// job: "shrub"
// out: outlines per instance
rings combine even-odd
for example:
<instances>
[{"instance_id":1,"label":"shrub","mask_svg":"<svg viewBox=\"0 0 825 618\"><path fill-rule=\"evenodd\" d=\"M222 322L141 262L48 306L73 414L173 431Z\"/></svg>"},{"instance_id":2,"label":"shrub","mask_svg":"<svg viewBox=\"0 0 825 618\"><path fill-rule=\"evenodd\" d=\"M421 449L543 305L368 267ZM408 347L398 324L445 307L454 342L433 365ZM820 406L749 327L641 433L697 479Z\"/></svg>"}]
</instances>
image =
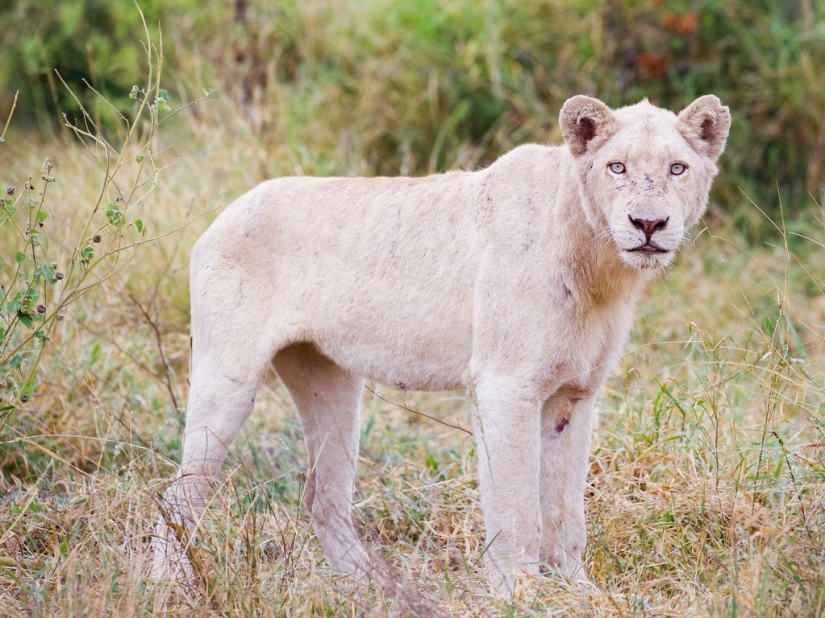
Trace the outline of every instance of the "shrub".
<instances>
[{"instance_id":1,"label":"shrub","mask_svg":"<svg viewBox=\"0 0 825 618\"><path fill-rule=\"evenodd\" d=\"M4 25L2 40L4 61L0 66L0 82L7 84L0 96L0 109L7 106L16 90L20 92L20 112L27 121L36 118L44 126L55 126L45 120L50 115L57 116L59 112L78 111L77 98L98 125L109 128L118 121L116 112L127 113L134 110L129 96L135 77L144 69L144 56L135 41L140 37L143 29L142 19L144 14L153 40L159 41L158 23L165 20L173 9L193 4L184 0L140 0L140 11L133 2L110 2L106 0L41 1L17 0L12 3L0 3L0 20ZM71 85L75 92L71 94L60 83L61 78ZM92 88L102 95L97 97Z\"/></svg>"},{"instance_id":2,"label":"shrub","mask_svg":"<svg viewBox=\"0 0 825 618\"><path fill-rule=\"evenodd\" d=\"M453 167L486 164L519 142L560 140L555 116L566 97L584 91L618 107L646 97L661 105L678 110L701 93L714 92L734 111L731 141L714 195L753 237L764 234L764 217L755 214L740 189L775 213L781 193L792 212L808 206L808 193L818 200L825 181L825 83L819 78L825 65L825 6L800 0L673 0L602 0L597 3L563 0L477 2L469 0L372 0L344 6L322 0L271 2L263 0L194 3L190 0L140 0L151 27L162 21L167 35L167 53L182 89L204 77L229 89L271 152L285 143L295 162L287 169L306 173L419 174ZM129 42L141 21L133 5L90 0L56 3L23 0L0 10L0 18L7 27L3 35L4 62L0 79L11 86L0 105L10 106L10 93L20 88L23 109L40 117L75 106L51 69L82 92L80 97L98 123L107 123L131 109L128 94L141 61L139 51ZM105 105L84 84L84 80L110 102ZM284 173L283 166L274 161L267 173Z\"/></svg>"},{"instance_id":3,"label":"shrub","mask_svg":"<svg viewBox=\"0 0 825 618\"><path fill-rule=\"evenodd\" d=\"M235 3L235 12L212 3L213 25L201 28L201 48L220 80L236 97L268 145L288 144L299 170L308 173L420 174L452 167L486 164L519 142L560 140L555 118L564 99L578 91L600 97L613 106L629 105L644 97L676 111L701 94L713 92L732 108L734 125L714 196L754 234L764 234L764 220L741 195L740 189L776 213L781 192L792 211L807 207L807 193L819 199L825 166L825 85L819 77L825 64L825 8L805 1L676 1L604 0L598 3L552 0L529 3L505 0L499 2L379 0L342 7L321 1L272 3L253 0Z\"/></svg>"},{"instance_id":4,"label":"shrub","mask_svg":"<svg viewBox=\"0 0 825 618\"><path fill-rule=\"evenodd\" d=\"M156 159L157 130L161 121L175 113L170 106L168 93L160 84L163 56L151 43L149 28L145 28L148 71L145 87L133 86L127 98L132 101L131 120L119 114L103 96L100 103L110 106L119 122L111 131L101 127L69 88L65 89L81 113L76 121L64 115L65 124L80 143L97 178L95 189L77 186L78 194L96 196L89 201L79 197L70 219L55 223L50 188L55 182L72 183L75 179L62 177L48 156L39 169L17 170L22 161L15 161L0 198L0 376L0 436L11 426L13 434L23 435L20 412L38 391L41 377L39 370L43 356L58 349L51 343L68 307L84 295L101 286L131 261L141 246L154 240L150 224L140 217L160 181L161 166ZM13 106L0 139L0 149L7 149L27 134L21 132L6 142L7 130L15 110ZM13 443L3 442L0 449L14 448ZM4 469L14 468L6 462Z\"/></svg>"}]
</instances>

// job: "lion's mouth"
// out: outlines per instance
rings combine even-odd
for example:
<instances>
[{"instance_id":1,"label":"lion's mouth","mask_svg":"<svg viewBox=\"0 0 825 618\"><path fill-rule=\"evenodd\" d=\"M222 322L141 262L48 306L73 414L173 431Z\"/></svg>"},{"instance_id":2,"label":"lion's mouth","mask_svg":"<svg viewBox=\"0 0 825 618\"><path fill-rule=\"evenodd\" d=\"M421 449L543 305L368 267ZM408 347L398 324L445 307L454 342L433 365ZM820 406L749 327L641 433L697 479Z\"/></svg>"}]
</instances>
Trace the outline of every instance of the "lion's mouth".
<instances>
[{"instance_id":1,"label":"lion's mouth","mask_svg":"<svg viewBox=\"0 0 825 618\"><path fill-rule=\"evenodd\" d=\"M633 248L628 250L630 252L640 252L649 254L662 253L668 253L669 250L662 248L652 242L648 242L644 244Z\"/></svg>"}]
</instances>

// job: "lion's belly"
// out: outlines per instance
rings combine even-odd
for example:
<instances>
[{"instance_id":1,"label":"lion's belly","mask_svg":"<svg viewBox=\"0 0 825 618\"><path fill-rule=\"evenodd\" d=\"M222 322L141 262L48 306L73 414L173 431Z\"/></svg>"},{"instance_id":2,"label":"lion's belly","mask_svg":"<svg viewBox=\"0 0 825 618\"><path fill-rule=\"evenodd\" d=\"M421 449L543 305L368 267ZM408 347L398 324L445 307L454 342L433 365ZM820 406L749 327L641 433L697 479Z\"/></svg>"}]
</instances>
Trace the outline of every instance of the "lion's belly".
<instances>
[{"instance_id":1,"label":"lion's belly","mask_svg":"<svg viewBox=\"0 0 825 618\"><path fill-rule=\"evenodd\" d=\"M450 390L462 388L466 385L466 372L469 359L469 349L465 355L462 350L455 350L453 355L449 355L446 350L439 350L440 354L432 354L425 356L403 349L395 350L379 349L368 347L350 346L338 353L330 354L338 363L354 373L379 383L401 389L424 391Z\"/></svg>"},{"instance_id":2,"label":"lion's belly","mask_svg":"<svg viewBox=\"0 0 825 618\"><path fill-rule=\"evenodd\" d=\"M341 302L329 305L327 319L315 322L313 339L323 352L337 363L356 374L386 385L412 390L448 390L462 387L466 382L467 368L472 351L472 308L467 290L455 291L444 298L423 286L412 295L389 294L390 298L380 294L349 304Z\"/></svg>"}]
</instances>

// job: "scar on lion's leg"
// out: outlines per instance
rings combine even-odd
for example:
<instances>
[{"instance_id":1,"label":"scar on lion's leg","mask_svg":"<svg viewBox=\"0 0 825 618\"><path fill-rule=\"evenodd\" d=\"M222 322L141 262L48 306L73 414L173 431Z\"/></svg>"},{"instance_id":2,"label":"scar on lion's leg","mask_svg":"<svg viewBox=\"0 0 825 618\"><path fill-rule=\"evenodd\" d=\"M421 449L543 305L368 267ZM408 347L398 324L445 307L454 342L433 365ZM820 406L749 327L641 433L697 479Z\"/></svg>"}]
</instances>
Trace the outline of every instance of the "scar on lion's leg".
<instances>
[{"instance_id":1,"label":"scar on lion's leg","mask_svg":"<svg viewBox=\"0 0 825 618\"><path fill-rule=\"evenodd\" d=\"M569 421L569 416L562 417L560 421L556 424L555 428L556 434L561 434L569 424L570 420ZM579 398L570 398L569 401L571 408L577 404L581 399Z\"/></svg>"}]
</instances>

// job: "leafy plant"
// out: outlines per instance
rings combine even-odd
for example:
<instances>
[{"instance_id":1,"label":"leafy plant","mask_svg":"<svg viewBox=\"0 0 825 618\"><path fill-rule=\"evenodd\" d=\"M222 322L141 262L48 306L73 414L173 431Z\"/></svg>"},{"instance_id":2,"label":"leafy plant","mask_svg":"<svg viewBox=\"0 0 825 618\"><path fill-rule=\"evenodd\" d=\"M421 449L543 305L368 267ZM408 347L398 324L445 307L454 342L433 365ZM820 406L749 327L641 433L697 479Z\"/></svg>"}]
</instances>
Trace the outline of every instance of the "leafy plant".
<instances>
[{"instance_id":1,"label":"leafy plant","mask_svg":"<svg viewBox=\"0 0 825 618\"><path fill-rule=\"evenodd\" d=\"M29 174L20 185L9 185L0 197L0 236L3 240L3 261L0 265L0 431L17 407L28 402L38 389L38 367L67 308L82 296L111 278L133 259L140 247L156 238L149 234L150 226L139 217L159 183L161 172L153 151L157 130L162 122L188 105L173 111L167 90L161 88L163 48L154 46L148 28L144 22L146 61L148 72L145 87L133 86L129 96L134 102L129 118L117 112L118 125L107 134L68 85L63 84L80 112L78 120L63 114L65 125L79 141L88 157L100 171L97 197L78 218L82 222L72 241L63 236L64 229L55 226L50 209L50 187L57 182L73 182L62 178L55 164L46 157L38 173ZM6 146L5 137L14 112L13 106L0 141ZM98 94L100 101L110 104L103 96ZM212 96L206 91L201 100Z\"/></svg>"}]
</instances>

